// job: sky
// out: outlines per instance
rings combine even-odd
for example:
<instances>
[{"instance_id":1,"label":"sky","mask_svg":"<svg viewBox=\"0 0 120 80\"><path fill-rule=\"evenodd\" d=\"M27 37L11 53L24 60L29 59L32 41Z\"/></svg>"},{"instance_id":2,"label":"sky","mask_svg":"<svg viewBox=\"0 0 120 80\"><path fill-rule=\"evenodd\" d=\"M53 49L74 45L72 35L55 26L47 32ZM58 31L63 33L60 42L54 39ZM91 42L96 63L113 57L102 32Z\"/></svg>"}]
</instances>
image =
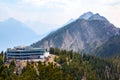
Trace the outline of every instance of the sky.
<instances>
[{"instance_id":1,"label":"sky","mask_svg":"<svg viewBox=\"0 0 120 80\"><path fill-rule=\"evenodd\" d=\"M105 17L112 23L117 27L120 27L120 0L0 0L0 21L3 21L9 18L14 18L22 22L23 22L29 26L29 28L30 28L38 34L43 34L48 31L54 29L56 29L66 23L69 19L73 18L76 19L81 15L86 12L90 11L94 13L98 13L103 16Z\"/></svg>"}]
</instances>

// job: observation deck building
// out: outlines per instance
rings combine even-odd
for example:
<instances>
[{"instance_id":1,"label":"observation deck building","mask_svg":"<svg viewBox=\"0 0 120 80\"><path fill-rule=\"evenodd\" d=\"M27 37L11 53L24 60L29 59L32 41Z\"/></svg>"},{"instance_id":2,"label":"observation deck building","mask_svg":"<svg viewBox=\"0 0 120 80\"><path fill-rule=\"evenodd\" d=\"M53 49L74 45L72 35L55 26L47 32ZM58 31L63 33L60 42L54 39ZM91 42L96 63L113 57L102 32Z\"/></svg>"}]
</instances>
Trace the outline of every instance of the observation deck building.
<instances>
[{"instance_id":1,"label":"observation deck building","mask_svg":"<svg viewBox=\"0 0 120 80\"><path fill-rule=\"evenodd\" d=\"M7 49L7 50L5 55L6 61L12 61L10 60L21 61L35 61L33 62L39 61L43 61L50 56L49 52L47 52L47 50L43 48L39 48L25 47L14 47L12 50L11 48Z\"/></svg>"}]
</instances>

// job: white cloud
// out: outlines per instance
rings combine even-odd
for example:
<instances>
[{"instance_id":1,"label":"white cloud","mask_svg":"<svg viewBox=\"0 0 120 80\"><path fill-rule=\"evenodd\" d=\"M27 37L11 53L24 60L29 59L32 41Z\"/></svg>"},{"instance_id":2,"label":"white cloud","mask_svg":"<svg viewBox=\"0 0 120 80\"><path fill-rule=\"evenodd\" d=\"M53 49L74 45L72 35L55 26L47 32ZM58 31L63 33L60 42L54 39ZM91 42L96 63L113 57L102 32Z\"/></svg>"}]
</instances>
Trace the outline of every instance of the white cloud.
<instances>
[{"instance_id":1,"label":"white cloud","mask_svg":"<svg viewBox=\"0 0 120 80\"><path fill-rule=\"evenodd\" d=\"M23 0L19 2L19 4L25 6L23 5L28 5L29 4L35 6L40 6L45 4L44 0Z\"/></svg>"},{"instance_id":2,"label":"white cloud","mask_svg":"<svg viewBox=\"0 0 120 80\"><path fill-rule=\"evenodd\" d=\"M87 0L19 0L16 4L12 4L0 3L0 11L1 15L0 16L0 20L1 20L5 19L9 17L13 17L19 20L24 22L29 25L27 22L29 21L34 23L35 22L40 22L50 24L61 25L68 21L71 18L77 18L82 14L85 12L90 11L92 11L94 13L100 13L101 15L106 17L111 23L115 24L115 25L120 27L120 20L119 16L120 12L120 0ZM32 27L34 31L35 29L36 31L36 27ZM40 26L39 28L43 29L44 28ZM114 7L113 5L114 3ZM53 28L52 26L51 28Z\"/></svg>"}]
</instances>

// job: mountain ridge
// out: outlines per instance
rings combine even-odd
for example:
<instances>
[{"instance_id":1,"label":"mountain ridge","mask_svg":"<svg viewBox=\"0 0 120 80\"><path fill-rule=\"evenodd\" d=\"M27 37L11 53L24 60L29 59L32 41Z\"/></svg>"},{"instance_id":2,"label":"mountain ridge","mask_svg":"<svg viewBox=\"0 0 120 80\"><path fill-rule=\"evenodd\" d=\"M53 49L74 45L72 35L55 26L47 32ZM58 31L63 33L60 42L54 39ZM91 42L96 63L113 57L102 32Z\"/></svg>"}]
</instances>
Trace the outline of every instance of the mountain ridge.
<instances>
[{"instance_id":1,"label":"mountain ridge","mask_svg":"<svg viewBox=\"0 0 120 80\"><path fill-rule=\"evenodd\" d=\"M102 43L106 41L111 37L115 35L119 34L119 28L117 28L112 24L108 22L110 21L106 21L107 19L102 16L101 16L97 14L98 17L92 20L81 19L79 18L73 22L59 29L53 33L49 35L41 40L31 45L31 46L35 47L39 47L48 48L53 47L62 49L71 50L78 52L82 52L89 53L93 52L95 49L101 45L102 45ZM95 14L92 16L96 16L96 14Z\"/></svg>"}]
</instances>

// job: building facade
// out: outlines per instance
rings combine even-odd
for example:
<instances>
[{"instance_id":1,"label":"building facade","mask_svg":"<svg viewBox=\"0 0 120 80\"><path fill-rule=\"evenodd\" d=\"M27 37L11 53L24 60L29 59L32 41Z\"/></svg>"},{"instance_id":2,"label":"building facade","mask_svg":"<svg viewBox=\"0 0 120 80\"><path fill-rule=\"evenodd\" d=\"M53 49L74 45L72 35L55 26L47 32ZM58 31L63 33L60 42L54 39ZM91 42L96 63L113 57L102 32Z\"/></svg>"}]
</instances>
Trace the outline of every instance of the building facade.
<instances>
[{"instance_id":1,"label":"building facade","mask_svg":"<svg viewBox=\"0 0 120 80\"><path fill-rule=\"evenodd\" d=\"M8 48L5 55L6 59L6 61L16 60L17 61L43 61L50 56L49 51L48 53L46 49L37 48L25 47L16 47L12 49L9 48L9 50Z\"/></svg>"}]
</instances>

